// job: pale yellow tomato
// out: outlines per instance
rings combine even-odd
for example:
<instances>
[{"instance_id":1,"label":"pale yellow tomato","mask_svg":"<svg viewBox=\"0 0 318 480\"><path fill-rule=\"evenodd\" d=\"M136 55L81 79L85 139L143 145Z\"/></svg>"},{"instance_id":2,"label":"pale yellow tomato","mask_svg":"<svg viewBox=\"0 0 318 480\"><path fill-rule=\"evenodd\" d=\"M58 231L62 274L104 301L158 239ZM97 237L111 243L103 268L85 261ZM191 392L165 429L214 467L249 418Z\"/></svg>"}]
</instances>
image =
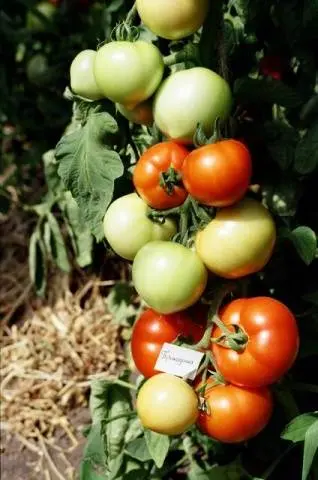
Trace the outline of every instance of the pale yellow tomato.
<instances>
[{"instance_id":1,"label":"pale yellow tomato","mask_svg":"<svg viewBox=\"0 0 318 480\"><path fill-rule=\"evenodd\" d=\"M198 416L198 400L196 394L189 384L180 378L166 373L161 373L152 377L144 383L139 392L137 399L137 413L143 426L158 433L169 435L177 435L181 434L194 424Z\"/></svg>"},{"instance_id":2,"label":"pale yellow tomato","mask_svg":"<svg viewBox=\"0 0 318 480\"><path fill-rule=\"evenodd\" d=\"M240 202L232 206L219 210L214 219L201 231L196 235L196 252L209 270L222 277L229 278L238 278L261 270L270 259L276 241L276 232L274 220L266 208L259 202L250 198L246 198Z\"/></svg>"},{"instance_id":3,"label":"pale yellow tomato","mask_svg":"<svg viewBox=\"0 0 318 480\"><path fill-rule=\"evenodd\" d=\"M166 39L175 40L181 39L190 35L197 31L203 23L207 14L209 6L209 0L146 0L137 0L136 4L139 15L144 24L154 33L159 36Z\"/></svg>"}]
</instances>

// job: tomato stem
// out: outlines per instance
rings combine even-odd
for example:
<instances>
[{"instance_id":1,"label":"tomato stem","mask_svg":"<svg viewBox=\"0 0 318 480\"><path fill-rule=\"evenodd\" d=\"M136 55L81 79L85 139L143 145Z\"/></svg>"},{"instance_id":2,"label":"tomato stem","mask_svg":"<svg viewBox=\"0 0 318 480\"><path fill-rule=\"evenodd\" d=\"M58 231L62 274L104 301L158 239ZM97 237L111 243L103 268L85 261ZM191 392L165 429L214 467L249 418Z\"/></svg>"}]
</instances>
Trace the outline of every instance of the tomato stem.
<instances>
[{"instance_id":1,"label":"tomato stem","mask_svg":"<svg viewBox=\"0 0 318 480\"><path fill-rule=\"evenodd\" d=\"M199 51L197 45L196 45L192 43L188 43L183 49L177 52L175 52L169 55L164 57L164 62L165 66L172 66L179 63L186 62L190 61L196 64L200 64L199 55Z\"/></svg>"}]
</instances>

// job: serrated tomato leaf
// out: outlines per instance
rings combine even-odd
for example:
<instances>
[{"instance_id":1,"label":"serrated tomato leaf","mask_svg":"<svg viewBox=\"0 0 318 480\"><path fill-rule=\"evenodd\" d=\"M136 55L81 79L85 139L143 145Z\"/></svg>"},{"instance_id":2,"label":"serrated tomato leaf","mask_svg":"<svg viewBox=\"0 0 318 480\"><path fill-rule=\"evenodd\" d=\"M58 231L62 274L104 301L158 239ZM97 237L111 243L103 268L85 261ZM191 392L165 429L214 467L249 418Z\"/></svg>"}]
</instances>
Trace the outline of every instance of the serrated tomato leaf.
<instances>
[{"instance_id":1,"label":"serrated tomato leaf","mask_svg":"<svg viewBox=\"0 0 318 480\"><path fill-rule=\"evenodd\" d=\"M293 230L289 235L289 237L293 244L298 254L305 264L309 265L314 259L316 254L317 246L317 240L316 235L314 231L308 227L304 226L300 226Z\"/></svg>"},{"instance_id":2,"label":"serrated tomato leaf","mask_svg":"<svg viewBox=\"0 0 318 480\"><path fill-rule=\"evenodd\" d=\"M318 448L318 420L316 420L308 429L305 435L305 439L303 459L302 480L306 480L309 474L314 458Z\"/></svg>"},{"instance_id":3,"label":"serrated tomato leaf","mask_svg":"<svg viewBox=\"0 0 318 480\"><path fill-rule=\"evenodd\" d=\"M170 444L170 440L168 436L157 433L147 429L146 428L144 432L146 444L150 454L155 463L158 468L162 467L169 450Z\"/></svg>"},{"instance_id":4,"label":"serrated tomato leaf","mask_svg":"<svg viewBox=\"0 0 318 480\"><path fill-rule=\"evenodd\" d=\"M285 428L281 435L281 438L295 442L304 441L307 430L317 421L318 417L318 412L312 412L310 413L306 413L298 416L291 421Z\"/></svg>"},{"instance_id":5,"label":"serrated tomato leaf","mask_svg":"<svg viewBox=\"0 0 318 480\"><path fill-rule=\"evenodd\" d=\"M62 137L56 148L56 158L59 164L58 173L76 201L80 209L83 218L98 241L103 238L102 219L113 196L115 180L123 174L123 165L119 154L112 149L112 135L118 131L117 123L111 115L105 112L90 113L86 123L82 128Z\"/></svg>"}]
</instances>

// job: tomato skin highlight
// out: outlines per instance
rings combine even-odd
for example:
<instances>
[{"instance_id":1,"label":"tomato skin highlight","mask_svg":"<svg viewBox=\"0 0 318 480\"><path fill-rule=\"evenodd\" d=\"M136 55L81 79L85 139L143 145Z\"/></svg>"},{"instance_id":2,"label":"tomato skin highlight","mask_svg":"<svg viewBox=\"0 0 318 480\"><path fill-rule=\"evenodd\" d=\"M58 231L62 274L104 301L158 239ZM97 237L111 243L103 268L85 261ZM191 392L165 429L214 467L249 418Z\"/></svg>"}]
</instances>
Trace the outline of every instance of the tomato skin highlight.
<instances>
[{"instance_id":1,"label":"tomato skin highlight","mask_svg":"<svg viewBox=\"0 0 318 480\"><path fill-rule=\"evenodd\" d=\"M232 96L230 88L227 82L220 76L207 68L199 67L192 68L174 73L164 80L158 89L154 97L154 120L160 131L170 139L187 144L191 144L199 122L207 135L211 135L216 118L225 119L229 116L232 105Z\"/></svg>"},{"instance_id":2,"label":"tomato skin highlight","mask_svg":"<svg viewBox=\"0 0 318 480\"><path fill-rule=\"evenodd\" d=\"M76 94L89 99L94 100L98 100L103 98L103 94L97 85L94 75L94 64L96 57L97 53L93 50L87 49L79 53L73 60L70 69L70 83L72 91Z\"/></svg>"},{"instance_id":3,"label":"tomato skin highlight","mask_svg":"<svg viewBox=\"0 0 318 480\"><path fill-rule=\"evenodd\" d=\"M165 342L171 343L179 336L191 338L196 344L201 339L204 333L204 326L199 324L194 323L188 313L184 311L166 315L161 314L151 309L147 309L138 319L135 323L133 327L131 342L131 351L134 362L138 370L146 377L150 377L160 372L154 369L157 359L162 347Z\"/></svg>"},{"instance_id":4,"label":"tomato skin highlight","mask_svg":"<svg viewBox=\"0 0 318 480\"><path fill-rule=\"evenodd\" d=\"M145 382L139 391L136 404L137 413L141 422L144 427L156 432L167 435L177 435L181 434L194 424L198 416L198 399L194 390L182 379L172 375L164 373L161 373L152 377Z\"/></svg>"},{"instance_id":5,"label":"tomato skin highlight","mask_svg":"<svg viewBox=\"0 0 318 480\"><path fill-rule=\"evenodd\" d=\"M177 230L175 222L171 219L167 218L163 224L155 223L147 217L147 206L135 192L119 198L112 203L106 212L103 223L105 237L115 252L119 255L128 260L133 260L139 250L147 243L156 240L170 240L175 234Z\"/></svg>"},{"instance_id":6,"label":"tomato skin highlight","mask_svg":"<svg viewBox=\"0 0 318 480\"><path fill-rule=\"evenodd\" d=\"M276 241L276 229L274 221L267 209L259 202L250 198L245 198L238 203L219 210L214 218L202 231L198 232L195 241L196 251L208 269L217 275L228 279L242 277L260 270L266 265L270 258Z\"/></svg>"},{"instance_id":7,"label":"tomato skin highlight","mask_svg":"<svg viewBox=\"0 0 318 480\"><path fill-rule=\"evenodd\" d=\"M216 344L212 344L212 350L219 370L226 380L236 385L254 388L269 385L277 381L289 370L296 358L299 347L299 337L296 319L290 310L282 303L269 297L240 298L228 304L223 310L220 315L221 320L231 329L230 325L240 325L248 337L248 342L243 352L236 352ZM216 338L221 335L220 329L216 326L211 337Z\"/></svg>"},{"instance_id":8,"label":"tomato skin highlight","mask_svg":"<svg viewBox=\"0 0 318 480\"><path fill-rule=\"evenodd\" d=\"M155 241L147 244L139 250L134 260L132 271L133 282L136 289L139 294L149 306L158 312L165 314L174 313L187 308L197 302L201 296L206 286L208 274L205 267L197 254L183 246L172 242Z\"/></svg>"},{"instance_id":9,"label":"tomato skin highlight","mask_svg":"<svg viewBox=\"0 0 318 480\"><path fill-rule=\"evenodd\" d=\"M106 97L113 101L124 105L128 108L132 108L151 97L161 82L164 70L164 64L162 56L158 48L154 45L141 40L134 42L123 41L111 42L104 45L97 51L94 67L94 73L97 85Z\"/></svg>"},{"instance_id":10,"label":"tomato skin highlight","mask_svg":"<svg viewBox=\"0 0 318 480\"><path fill-rule=\"evenodd\" d=\"M183 182L189 194L201 203L208 206L221 207L229 206L243 198L249 186L252 172L252 165L250 153L243 143L231 139L210 144L194 150L188 155L183 164L182 171Z\"/></svg>"},{"instance_id":11,"label":"tomato skin highlight","mask_svg":"<svg viewBox=\"0 0 318 480\"><path fill-rule=\"evenodd\" d=\"M225 385L214 385L215 382L208 380L205 392L202 396L204 397L210 414L201 411L196 424L203 433L223 443L237 443L245 441L257 435L267 424L271 416L273 408L273 401L271 391L266 387L255 389L242 388L231 384Z\"/></svg>"},{"instance_id":12,"label":"tomato skin highlight","mask_svg":"<svg viewBox=\"0 0 318 480\"><path fill-rule=\"evenodd\" d=\"M161 174L168 171L171 167L175 170L177 174L181 174L182 165L189 152L186 148L174 142L163 142L150 147L140 158L135 167L133 175L133 182L136 189L139 194L147 204L156 209L167 209L181 205L185 200L187 196L187 192L182 185L173 185L169 193L160 184Z\"/></svg>"},{"instance_id":13,"label":"tomato skin highlight","mask_svg":"<svg viewBox=\"0 0 318 480\"><path fill-rule=\"evenodd\" d=\"M166 39L173 40L181 39L190 35L197 31L203 23L208 11L209 5L209 0L179 0L172 2L168 0L152 1L154 0L137 0L136 4L139 16L143 22L152 32L161 37Z\"/></svg>"}]
</instances>

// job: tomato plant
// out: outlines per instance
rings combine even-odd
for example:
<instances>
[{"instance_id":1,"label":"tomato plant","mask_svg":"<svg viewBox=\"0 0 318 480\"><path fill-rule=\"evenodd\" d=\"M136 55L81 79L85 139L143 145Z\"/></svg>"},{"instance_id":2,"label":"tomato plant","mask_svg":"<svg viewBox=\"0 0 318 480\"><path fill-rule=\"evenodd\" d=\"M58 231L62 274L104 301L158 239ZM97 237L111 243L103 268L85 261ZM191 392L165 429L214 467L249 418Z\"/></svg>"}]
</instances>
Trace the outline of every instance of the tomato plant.
<instances>
[{"instance_id":1,"label":"tomato plant","mask_svg":"<svg viewBox=\"0 0 318 480\"><path fill-rule=\"evenodd\" d=\"M162 56L158 48L151 44L140 40L135 42L121 41L107 43L98 49L94 66L94 72L96 81L98 86L105 96L111 100L125 105L130 108L134 107L138 104L151 97L158 87L162 79L164 67Z\"/></svg>"},{"instance_id":2,"label":"tomato plant","mask_svg":"<svg viewBox=\"0 0 318 480\"><path fill-rule=\"evenodd\" d=\"M171 74L162 84L159 88L154 99L154 119L157 126L168 138L186 143L191 143L198 124L202 125L207 134L211 134L215 121L218 117L222 119L226 119L230 112L232 104L232 97L229 85L222 77L207 68L197 67Z\"/></svg>"},{"instance_id":3,"label":"tomato plant","mask_svg":"<svg viewBox=\"0 0 318 480\"><path fill-rule=\"evenodd\" d=\"M187 197L187 193L181 182L181 171L183 163L188 154L188 150L181 145L173 142L163 142L155 145L150 148L140 157L134 170L133 179L134 185L137 191L147 204L156 209L165 209L174 207L183 203Z\"/></svg>"},{"instance_id":4,"label":"tomato plant","mask_svg":"<svg viewBox=\"0 0 318 480\"><path fill-rule=\"evenodd\" d=\"M213 380L209 380L206 385L202 384L197 388L203 388L202 396L205 402L207 411L200 412L197 423L202 432L211 437L225 443L235 443L245 441L257 435L267 424L271 416L273 408L273 402L270 390L266 387L255 389L242 388L230 384L224 385L216 385Z\"/></svg>"},{"instance_id":5,"label":"tomato plant","mask_svg":"<svg viewBox=\"0 0 318 480\"><path fill-rule=\"evenodd\" d=\"M299 345L299 338L296 320L291 311L282 303L269 297L245 298L235 300L226 306L221 314L221 319L227 327L238 326L247 336L247 342L242 351L237 352L215 343L212 348L216 361L219 370L228 381L235 384L248 387L258 387L271 384L279 380L289 369L295 360ZM220 328L215 328L213 334L214 339L222 335Z\"/></svg>"},{"instance_id":6,"label":"tomato plant","mask_svg":"<svg viewBox=\"0 0 318 480\"><path fill-rule=\"evenodd\" d=\"M154 368L159 354L162 347L165 342L171 343L179 337L185 338L195 343L199 341L203 335L204 331L203 323L195 323L187 312L183 311L174 313L169 315L164 315L147 308L134 325L131 340L131 350L133 359L138 370L147 378L159 373Z\"/></svg>"},{"instance_id":7,"label":"tomato plant","mask_svg":"<svg viewBox=\"0 0 318 480\"><path fill-rule=\"evenodd\" d=\"M240 142L232 139L230 140L225 140L193 150L185 160L182 169L182 178L185 186L190 195L203 204L218 207L224 207L235 203L243 197L246 192L250 182L252 170L251 158L248 149Z\"/></svg>"},{"instance_id":8,"label":"tomato plant","mask_svg":"<svg viewBox=\"0 0 318 480\"><path fill-rule=\"evenodd\" d=\"M154 2L150 0L136 0L137 8L139 16L143 22L152 32L161 37L172 40L176 40L181 39L192 34L199 29L203 22L208 11L209 4L208 0L195 0L177 1L172 4L166 0L158 2Z\"/></svg>"},{"instance_id":9,"label":"tomato plant","mask_svg":"<svg viewBox=\"0 0 318 480\"><path fill-rule=\"evenodd\" d=\"M189 427L195 423L198 415L198 399L193 389L182 379L169 374L161 373L147 380L140 390L137 397L137 412L143 426L158 433L169 435L177 435L186 431Z\"/></svg>"},{"instance_id":10,"label":"tomato plant","mask_svg":"<svg viewBox=\"0 0 318 480\"><path fill-rule=\"evenodd\" d=\"M71 65L70 70L70 83L72 91L76 94L88 99L92 100L96 100L100 99L104 96L101 91L97 85L94 74L94 64L96 57L97 53L92 50L84 50L77 55L74 59Z\"/></svg>"},{"instance_id":11,"label":"tomato plant","mask_svg":"<svg viewBox=\"0 0 318 480\"><path fill-rule=\"evenodd\" d=\"M155 310L161 313L167 314L176 312L187 308L195 303L200 297L206 287L207 279L207 272L202 262L196 253L179 244L169 242L155 241L147 244L138 252L134 260L132 272L132 277L136 290L148 305Z\"/></svg>"},{"instance_id":12,"label":"tomato plant","mask_svg":"<svg viewBox=\"0 0 318 480\"><path fill-rule=\"evenodd\" d=\"M196 241L196 251L209 270L222 277L229 278L238 278L258 271L263 268L269 260L272 253L276 237L275 224L270 214L262 204L250 198L246 198L233 206L227 207L218 211L215 218L201 231L197 234Z\"/></svg>"},{"instance_id":13,"label":"tomato plant","mask_svg":"<svg viewBox=\"0 0 318 480\"><path fill-rule=\"evenodd\" d=\"M115 252L119 255L129 260L133 260L138 251L147 243L156 240L169 240L176 232L176 226L173 220L168 219L162 224L154 222L147 217L147 206L137 194L132 193L115 200L110 206L107 211L104 218L104 231L105 237Z\"/></svg>"}]
</instances>

